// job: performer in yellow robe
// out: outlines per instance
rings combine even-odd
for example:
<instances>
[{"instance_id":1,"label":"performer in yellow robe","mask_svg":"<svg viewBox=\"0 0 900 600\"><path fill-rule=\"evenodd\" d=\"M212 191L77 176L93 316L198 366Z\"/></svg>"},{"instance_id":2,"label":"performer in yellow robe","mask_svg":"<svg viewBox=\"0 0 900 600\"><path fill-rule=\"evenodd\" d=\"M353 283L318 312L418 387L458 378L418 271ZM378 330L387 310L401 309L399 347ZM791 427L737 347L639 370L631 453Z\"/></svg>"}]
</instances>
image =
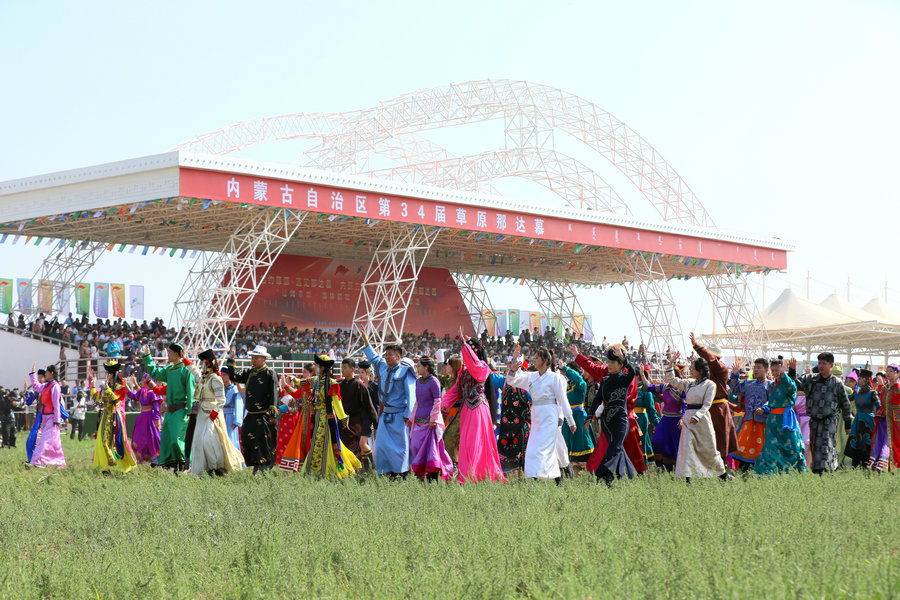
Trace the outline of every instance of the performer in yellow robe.
<instances>
[{"instance_id":1,"label":"performer in yellow robe","mask_svg":"<svg viewBox=\"0 0 900 600\"><path fill-rule=\"evenodd\" d=\"M127 390L122 383L116 381L116 376L119 371L119 362L112 360L104 364L107 375L107 386L104 390L92 389L91 396L94 401L102 404L102 411L99 417L93 461L93 467L106 474L112 470L126 473L137 465L128 436L123 403Z\"/></svg>"},{"instance_id":2,"label":"performer in yellow robe","mask_svg":"<svg viewBox=\"0 0 900 600\"><path fill-rule=\"evenodd\" d=\"M315 415L315 422L312 432L312 444L302 468L302 473L318 475L330 479L341 479L351 476L356 470L361 468L361 463L356 457L340 440L338 425L346 427L348 418L343 409L338 383L330 375L334 361L326 355L317 355L314 360L319 367L319 376L310 380L311 392L309 399Z\"/></svg>"}]
</instances>

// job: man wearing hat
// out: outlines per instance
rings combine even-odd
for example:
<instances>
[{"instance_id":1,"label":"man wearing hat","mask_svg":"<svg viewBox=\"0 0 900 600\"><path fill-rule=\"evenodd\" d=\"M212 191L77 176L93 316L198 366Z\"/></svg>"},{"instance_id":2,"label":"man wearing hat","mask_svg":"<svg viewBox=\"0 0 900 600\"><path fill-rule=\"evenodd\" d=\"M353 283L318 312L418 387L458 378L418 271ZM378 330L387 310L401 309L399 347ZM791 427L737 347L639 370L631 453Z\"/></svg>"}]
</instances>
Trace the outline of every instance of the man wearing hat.
<instances>
[{"instance_id":1,"label":"man wearing hat","mask_svg":"<svg viewBox=\"0 0 900 600\"><path fill-rule=\"evenodd\" d=\"M165 367L156 367L146 344L141 349L141 359L145 370L156 383L166 383L166 410L162 426L158 464L166 468L172 468L177 472L183 471L185 464L185 437L196 385L196 380L184 362L184 348L180 343L174 342L167 347L168 363Z\"/></svg>"},{"instance_id":2,"label":"man wearing hat","mask_svg":"<svg viewBox=\"0 0 900 600\"><path fill-rule=\"evenodd\" d=\"M875 413L879 404L879 397L872 380L873 374L867 365L865 369L860 369L858 373L852 371L845 379L845 388L852 384L856 389L852 390L852 401L855 405L856 413L852 423L848 441L844 450L844 455L850 458L852 466L866 468L868 464L875 430Z\"/></svg>"},{"instance_id":3,"label":"man wearing hat","mask_svg":"<svg viewBox=\"0 0 900 600\"><path fill-rule=\"evenodd\" d=\"M728 400L728 392L727 385L729 377L729 369L722 360L722 351L714 344L701 345L691 331L690 338L694 351L708 362L710 374L709 379L715 383L716 387L714 400L708 412L711 418L715 433L717 449L723 461L730 455L738 450L734 420Z\"/></svg>"},{"instance_id":4,"label":"man wearing hat","mask_svg":"<svg viewBox=\"0 0 900 600\"><path fill-rule=\"evenodd\" d=\"M409 470L409 432L404 422L409 418L414 400L416 373L413 365L401 363L402 347L396 344L385 345L383 357L378 355L370 345L365 331L363 329L364 352L378 375L379 400L383 410L378 423L375 456L376 470L378 474L386 474L392 477L405 477Z\"/></svg>"},{"instance_id":5,"label":"man wearing hat","mask_svg":"<svg viewBox=\"0 0 900 600\"><path fill-rule=\"evenodd\" d=\"M838 465L837 432L842 418L845 431L849 435L852 419L849 401L844 384L832 371L834 367L834 355L828 351L818 354L818 369L816 373L805 374L797 378L796 373L796 359L790 358L788 375L796 380L798 392L804 392L806 397L806 413L810 420L810 450L812 458L812 471L817 474L836 469Z\"/></svg>"},{"instance_id":6,"label":"man wearing hat","mask_svg":"<svg viewBox=\"0 0 900 600\"><path fill-rule=\"evenodd\" d=\"M264 346L258 345L250 352L251 368L243 371L236 370L233 354L229 356L226 362L232 382L245 384L245 408L247 413L241 429L241 444L246 466L253 466L253 472L268 471L275 464L276 438L276 423L275 419L279 395L278 390L279 377L274 370L266 365L266 360L272 358Z\"/></svg>"},{"instance_id":7,"label":"man wearing hat","mask_svg":"<svg viewBox=\"0 0 900 600\"><path fill-rule=\"evenodd\" d=\"M2 438L2 447L14 448L16 440L15 437L16 431L14 409L17 405L17 398L14 391L10 390L0 397L0 438Z\"/></svg>"}]
</instances>

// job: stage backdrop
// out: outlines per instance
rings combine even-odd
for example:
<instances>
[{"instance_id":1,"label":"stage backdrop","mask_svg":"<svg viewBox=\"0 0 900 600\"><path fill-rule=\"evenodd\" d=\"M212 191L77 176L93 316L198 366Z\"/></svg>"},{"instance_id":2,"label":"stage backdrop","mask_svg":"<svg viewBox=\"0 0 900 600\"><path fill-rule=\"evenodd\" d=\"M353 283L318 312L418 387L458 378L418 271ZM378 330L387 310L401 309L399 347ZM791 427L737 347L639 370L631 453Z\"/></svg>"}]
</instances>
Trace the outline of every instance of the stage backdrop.
<instances>
[{"instance_id":1,"label":"stage backdrop","mask_svg":"<svg viewBox=\"0 0 900 600\"><path fill-rule=\"evenodd\" d=\"M353 318L361 285L369 264L363 262L289 255L281 255L273 265L245 315L244 323L249 325L261 322L285 322L288 327L335 329L348 329ZM432 268L422 268L411 300L404 327L405 331L418 333L426 329L441 334L457 334L461 325L469 336L475 333L468 312L448 270Z\"/></svg>"}]
</instances>

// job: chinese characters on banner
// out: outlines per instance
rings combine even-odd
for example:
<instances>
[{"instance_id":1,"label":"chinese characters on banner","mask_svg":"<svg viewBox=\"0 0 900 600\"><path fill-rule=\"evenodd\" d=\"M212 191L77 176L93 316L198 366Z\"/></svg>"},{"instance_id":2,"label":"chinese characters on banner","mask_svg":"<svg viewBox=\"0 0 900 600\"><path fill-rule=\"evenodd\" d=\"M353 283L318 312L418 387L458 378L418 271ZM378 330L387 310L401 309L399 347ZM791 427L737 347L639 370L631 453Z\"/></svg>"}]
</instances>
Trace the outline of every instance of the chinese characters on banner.
<instances>
[{"instance_id":1,"label":"chinese characters on banner","mask_svg":"<svg viewBox=\"0 0 900 600\"><path fill-rule=\"evenodd\" d=\"M180 193L186 197L261 205L377 220L386 220L483 232L498 237L523 237L572 243L575 252L584 244L693 257L779 269L786 268L786 251L732 242L713 240L670 232L648 231L630 227L470 205L463 205L424 198L415 198L280 180L241 174L181 168L180 173Z\"/></svg>"}]
</instances>

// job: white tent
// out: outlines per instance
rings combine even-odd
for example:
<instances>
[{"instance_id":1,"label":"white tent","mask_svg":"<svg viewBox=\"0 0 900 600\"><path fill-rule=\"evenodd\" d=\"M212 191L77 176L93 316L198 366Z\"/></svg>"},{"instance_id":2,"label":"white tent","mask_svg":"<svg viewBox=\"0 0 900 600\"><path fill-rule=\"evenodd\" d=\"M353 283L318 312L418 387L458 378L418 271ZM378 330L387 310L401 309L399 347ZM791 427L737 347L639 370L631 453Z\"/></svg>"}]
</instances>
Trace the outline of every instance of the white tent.
<instances>
[{"instance_id":1,"label":"white tent","mask_svg":"<svg viewBox=\"0 0 900 600\"><path fill-rule=\"evenodd\" d=\"M818 305L833 311L850 317L855 321L861 322L872 321L881 321L885 320L863 309L857 307L844 300L834 292Z\"/></svg>"},{"instance_id":2,"label":"white tent","mask_svg":"<svg viewBox=\"0 0 900 600\"><path fill-rule=\"evenodd\" d=\"M783 351L804 353L810 356L813 352L826 351L845 353L850 357L854 355L900 355L900 314L879 300L872 300L862 310L843 301L834 294L818 305L799 296L787 288L776 300L753 318L751 323L718 332L714 335L705 337L714 339L722 348L741 349L743 336L738 335L743 327L765 327L768 340L765 351Z\"/></svg>"},{"instance_id":3,"label":"white tent","mask_svg":"<svg viewBox=\"0 0 900 600\"><path fill-rule=\"evenodd\" d=\"M862 309L875 316L879 321L895 325L900 325L900 312L889 306L879 299L875 298L868 302Z\"/></svg>"}]
</instances>

